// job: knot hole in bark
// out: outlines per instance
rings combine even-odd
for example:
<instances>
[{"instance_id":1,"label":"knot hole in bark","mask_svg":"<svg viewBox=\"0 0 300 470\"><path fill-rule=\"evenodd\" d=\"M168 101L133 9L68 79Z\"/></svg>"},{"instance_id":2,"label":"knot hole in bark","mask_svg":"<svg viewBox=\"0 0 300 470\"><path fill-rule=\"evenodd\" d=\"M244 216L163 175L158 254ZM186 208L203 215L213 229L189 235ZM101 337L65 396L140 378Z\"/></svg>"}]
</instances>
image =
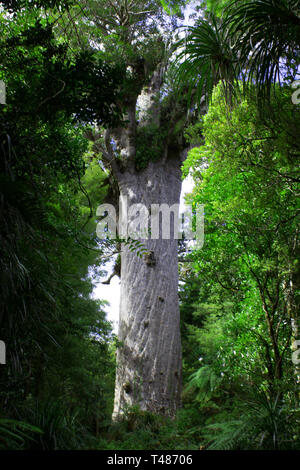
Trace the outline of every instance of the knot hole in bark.
<instances>
[{"instance_id":1,"label":"knot hole in bark","mask_svg":"<svg viewBox=\"0 0 300 470\"><path fill-rule=\"evenodd\" d=\"M123 387L126 393L128 394L132 392L132 388L130 383L128 382L127 382L123 384Z\"/></svg>"},{"instance_id":2,"label":"knot hole in bark","mask_svg":"<svg viewBox=\"0 0 300 470\"><path fill-rule=\"evenodd\" d=\"M145 253L144 254L144 260L147 266L152 266L152 267L156 265L156 261L155 258L154 253L153 251L149 251Z\"/></svg>"}]
</instances>

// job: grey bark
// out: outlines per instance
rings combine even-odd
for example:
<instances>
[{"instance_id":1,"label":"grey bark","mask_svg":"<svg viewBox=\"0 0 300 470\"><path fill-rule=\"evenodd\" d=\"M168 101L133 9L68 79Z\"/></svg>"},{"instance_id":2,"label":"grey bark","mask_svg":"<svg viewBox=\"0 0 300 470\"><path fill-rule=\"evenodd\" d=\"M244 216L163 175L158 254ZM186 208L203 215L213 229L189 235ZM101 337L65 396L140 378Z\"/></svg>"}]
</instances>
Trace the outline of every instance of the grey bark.
<instances>
[{"instance_id":1,"label":"grey bark","mask_svg":"<svg viewBox=\"0 0 300 470\"><path fill-rule=\"evenodd\" d=\"M123 246L121 257L121 293L119 327L119 339L121 343L117 352L117 369L113 418L116 419L123 413L127 406L137 405L143 410L173 416L180 403L181 383L181 355L180 322L178 294L178 262L177 257L178 243L177 239L161 240L161 234L158 240L142 240L148 252L153 254L150 262L146 256L139 258L136 252L131 252L127 246ZM169 158L164 164L151 162L144 171L137 173L124 173L119 182L121 195L127 196L129 204L142 203L149 208L151 204L170 204L179 203L181 187L180 158L177 154L176 158Z\"/></svg>"},{"instance_id":2,"label":"grey bark","mask_svg":"<svg viewBox=\"0 0 300 470\"><path fill-rule=\"evenodd\" d=\"M178 239L163 240L161 234L158 240L148 239L142 241L151 258L140 258L124 243L121 253L121 295L119 321L119 338L120 344L117 351L117 366L113 420L119 419L128 406L137 405L143 410L165 415L174 416L180 403L182 367L181 360L180 322L178 292ZM137 96L128 97L126 121L128 125L115 129L107 130L102 141L96 149L101 152L103 160L111 170L118 185L121 197L127 197L128 205L143 203L149 210L152 204L167 204L171 206L179 203L181 190L182 136L176 137L173 132L178 120L185 116L185 107L181 108L178 102L172 104L167 123L168 133L164 140L160 157L157 162L151 161L143 171L137 171L135 166L136 144L136 135L138 128L150 124L159 124L163 119L160 112L159 100L155 100L160 89L162 77L162 66L158 66L148 84L139 90L142 106L139 124L136 119ZM112 138L117 151L112 148Z\"/></svg>"}]
</instances>

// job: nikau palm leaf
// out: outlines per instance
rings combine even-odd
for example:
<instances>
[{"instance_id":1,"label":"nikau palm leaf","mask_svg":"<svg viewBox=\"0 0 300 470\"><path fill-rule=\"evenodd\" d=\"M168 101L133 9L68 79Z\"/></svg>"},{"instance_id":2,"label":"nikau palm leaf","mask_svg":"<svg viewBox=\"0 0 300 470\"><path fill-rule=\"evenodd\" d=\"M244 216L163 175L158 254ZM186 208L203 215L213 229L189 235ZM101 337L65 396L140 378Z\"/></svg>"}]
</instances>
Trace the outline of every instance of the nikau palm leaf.
<instances>
[{"instance_id":1,"label":"nikau palm leaf","mask_svg":"<svg viewBox=\"0 0 300 470\"><path fill-rule=\"evenodd\" d=\"M299 63L300 41L300 2L293 0L250 0L245 3L235 0L224 10L222 22L212 14L209 20L200 19L195 26L188 27L186 37L180 40L176 45L179 51L175 64L177 68L176 75L178 81L188 87L190 94L194 89L199 103L203 94L210 96L214 85L221 79L224 85L226 97L231 99L232 94L240 87L234 87L238 80L243 80L245 86L243 91L255 84L258 96L266 98L270 96L272 85L277 82L281 82L284 77L296 73Z\"/></svg>"},{"instance_id":2,"label":"nikau palm leaf","mask_svg":"<svg viewBox=\"0 0 300 470\"><path fill-rule=\"evenodd\" d=\"M209 22L202 19L194 26L186 28L187 33L185 38L182 39L175 45L180 51L176 59L175 64L178 68L175 75L178 81L185 84L188 88L190 93L194 92L197 96L197 101L200 102L204 93L208 98L211 94L214 87L221 79L225 86L226 95L228 96L232 93L234 82L238 75L238 61L234 54L228 33L221 22L212 14Z\"/></svg>"},{"instance_id":3,"label":"nikau palm leaf","mask_svg":"<svg viewBox=\"0 0 300 470\"><path fill-rule=\"evenodd\" d=\"M282 79L284 65L288 62L296 67L299 62L300 34L300 2L293 0L252 0L245 3L235 1L229 5L225 12L227 16L225 23L229 36L235 38L234 53L239 55L240 64L244 71L244 82L249 84L255 83L260 95L269 96L272 85Z\"/></svg>"}]
</instances>

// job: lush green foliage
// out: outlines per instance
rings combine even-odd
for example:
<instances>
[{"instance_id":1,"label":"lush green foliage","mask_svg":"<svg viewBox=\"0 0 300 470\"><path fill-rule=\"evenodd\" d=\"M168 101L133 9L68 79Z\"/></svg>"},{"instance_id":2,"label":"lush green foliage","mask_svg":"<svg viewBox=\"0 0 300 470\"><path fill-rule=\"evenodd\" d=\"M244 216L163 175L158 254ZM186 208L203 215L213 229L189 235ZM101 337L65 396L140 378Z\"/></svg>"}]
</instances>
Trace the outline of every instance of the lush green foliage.
<instances>
[{"instance_id":1,"label":"lush green foliage","mask_svg":"<svg viewBox=\"0 0 300 470\"><path fill-rule=\"evenodd\" d=\"M202 1L208 9L179 46L186 46L178 61L188 54L188 59L179 70L185 92L190 88L191 101L196 87L200 101L204 89L212 97L206 117L190 112L194 122L186 131L186 140L193 144L182 171L193 176L196 187L190 197L191 204L205 204L205 243L202 251L191 250L188 244L181 243L181 256L190 262L180 264L180 287L183 357L183 405L174 422L133 408L126 410L123 422L111 424L116 348L118 344L105 317L103 302L91 299L93 284L104 270L104 248L95 237L95 207L106 200L110 180L85 136L87 132L118 124L123 110L139 92L159 61L166 65L173 49L169 47L183 1L135 1L128 19L120 10L112 14L112 2L87 0L83 6L76 0L13 0L1 2L0 79L6 82L8 105L0 105L0 338L7 344L7 364L0 367L0 449L146 449L150 450L213 449L300 449L299 367L291 361L293 339L298 339L300 281L299 266L299 181L300 119L299 108L291 102L292 91L288 84L297 76L299 45L299 1ZM165 135L176 145L176 137L187 119L185 115L170 129L170 116L185 101L170 77L160 98L162 127L150 124L137 130L136 170L142 170L149 161L161 157ZM129 247L141 256L144 248L141 242L128 240ZM251 81L245 98L241 98L247 78ZM285 85L278 82L279 66L286 65L280 76ZM270 99L256 102L257 93Z\"/></svg>"},{"instance_id":2,"label":"lush green foliage","mask_svg":"<svg viewBox=\"0 0 300 470\"><path fill-rule=\"evenodd\" d=\"M244 82L244 92L255 83L258 97L258 104L262 102L262 98L269 99L272 90L276 82L285 81L292 82L297 77L299 61L300 33L300 15L299 2L292 0L257 0L239 1L241 0L208 2L210 11L206 19L200 18L195 25L187 28L186 37L178 42L179 54L176 62L180 62L177 73L177 78L184 86L188 85L190 90L197 90L198 103L204 95L211 97L213 87L221 78L230 104L231 96L236 90L235 84L242 78Z\"/></svg>"},{"instance_id":3,"label":"lush green foliage","mask_svg":"<svg viewBox=\"0 0 300 470\"><path fill-rule=\"evenodd\" d=\"M90 217L92 208L102 202L106 191L101 185L106 176L97 164L84 155L88 149L87 140L83 137L85 126L91 122L112 123L116 116L109 108L114 102L119 77L105 64L90 54L83 53L72 59L68 58L66 46L55 39L51 23L45 22L44 18L21 14L13 19L2 14L1 65L0 75L7 87L7 105L1 105L0 114L1 138L1 227L0 270L1 274L0 335L7 345L7 365L0 370L1 392L1 444L4 448L19 447L48 449L78 447L85 445L91 432L98 433L109 416L112 398L108 392L113 386L113 358L108 339L111 335L111 326L106 322L102 302L91 300L92 283L88 276L89 267L100 262L94 232L96 219ZM43 432L36 437L36 430Z\"/></svg>"},{"instance_id":4,"label":"lush green foliage","mask_svg":"<svg viewBox=\"0 0 300 470\"><path fill-rule=\"evenodd\" d=\"M210 21L201 18L197 21L196 26L191 26L185 29L185 37L178 41L177 46L179 50L175 63L176 70L175 77L178 83L182 83L184 87L188 86L189 94L196 94L195 99L200 105L203 95L210 97L213 89L220 79L223 81L228 96L233 92L233 84L234 80L238 74L238 61L235 52L231 46L231 39L226 28L223 23L214 14L210 14Z\"/></svg>"},{"instance_id":5,"label":"lush green foliage","mask_svg":"<svg viewBox=\"0 0 300 470\"><path fill-rule=\"evenodd\" d=\"M299 248L297 234L300 213L297 188L299 184L299 137L295 134L291 140L287 137L299 120L299 110L291 103L291 89L281 89L273 106L274 113L266 120L259 115L254 101L243 100L236 102L233 109L229 109L224 98L223 88L219 86L214 92L211 106L203 121L204 145L191 151L184 165L185 171L193 174L196 185L192 197L193 203L205 203L205 247L199 252L194 252L194 273L191 285L195 288L196 278L199 284L198 299L188 283L184 289L184 304L194 301L193 319L188 315L185 335L191 344L198 343L197 353L202 365L192 374L187 396L194 390L196 401L210 414L204 433L211 448L285 448L299 445L299 412L297 383L291 358L291 346L293 335L293 321L298 321L299 287ZM192 361L196 359L194 351Z\"/></svg>"},{"instance_id":6,"label":"lush green foliage","mask_svg":"<svg viewBox=\"0 0 300 470\"><path fill-rule=\"evenodd\" d=\"M149 161L155 161L161 158L163 150L164 139L166 136L166 131L161 129L158 125L150 125L144 126L138 130L137 139L136 164L136 168L139 170L146 167Z\"/></svg>"}]
</instances>

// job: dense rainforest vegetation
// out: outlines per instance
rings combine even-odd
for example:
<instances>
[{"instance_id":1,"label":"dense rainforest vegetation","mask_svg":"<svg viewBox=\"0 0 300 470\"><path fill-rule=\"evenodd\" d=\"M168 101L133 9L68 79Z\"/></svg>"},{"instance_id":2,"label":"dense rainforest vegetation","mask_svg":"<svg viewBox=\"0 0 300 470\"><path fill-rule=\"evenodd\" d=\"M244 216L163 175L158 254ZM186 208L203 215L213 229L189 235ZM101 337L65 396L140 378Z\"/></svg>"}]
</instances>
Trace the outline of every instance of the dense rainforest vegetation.
<instances>
[{"instance_id":1,"label":"dense rainforest vegetation","mask_svg":"<svg viewBox=\"0 0 300 470\"><path fill-rule=\"evenodd\" d=\"M300 362L299 303L300 285L299 252L300 112L299 103L300 1L292 0L194 1L193 26L184 27L183 10L193 12L187 1L46 0L0 0L0 79L6 90L6 100L0 106L0 339L6 346L6 364L0 362L0 449L44 450L75 449L200 450L207 449L260 450L300 450ZM151 88L151 106L144 113L155 117L137 131L133 170L140 175L150 163L158 164L165 148L189 149L182 165L182 178L191 175L195 186L188 198L190 206L205 205L205 240L201 251L185 240L179 242L179 298L182 353L182 380L181 403L174 418L133 404L124 408L122 419L112 421L117 352L123 347L106 318L105 302L92 299L94 285L106 279L106 263L120 251L121 242L139 259L141 244L98 239L96 208L102 203L115 201L118 191L115 173L126 173L124 153L118 152L117 137L109 141L108 129L129 129L127 112L133 96ZM144 86L158 70L161 83ZM107 163L106 149L112 146L113 162ZM143 110L132 119L143 121ZM155 120L158 109L163 119Z\"/></svg>"}]
</instances>

